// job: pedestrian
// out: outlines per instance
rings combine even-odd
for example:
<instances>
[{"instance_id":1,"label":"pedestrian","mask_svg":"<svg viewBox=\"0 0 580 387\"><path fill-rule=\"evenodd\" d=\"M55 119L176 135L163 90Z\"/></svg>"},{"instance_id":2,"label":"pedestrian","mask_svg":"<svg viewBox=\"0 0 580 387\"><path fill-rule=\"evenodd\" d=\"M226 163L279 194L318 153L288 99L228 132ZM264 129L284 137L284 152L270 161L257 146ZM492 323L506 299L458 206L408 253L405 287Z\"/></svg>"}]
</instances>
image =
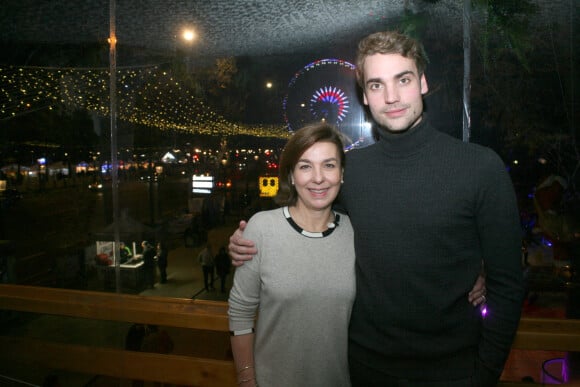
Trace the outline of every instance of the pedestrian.
<instances>
[{"instance_id":1,"label":"pedestrian","mask_svg":"<svg viewBox=\"0 0 580 387\"><path fill-rule=\"evenodd\" d=\"M206 291L214 290L213 282L214 280L214 260L213 253L211 248L211 244L208 242L198 255L198 260L201 264L203 273L204 281L204 287Z\"/></svg>"},{"instance_id":2,"label":"pedestrian","mask_svg":"<svg viewBox=\"0 0 580 387\"><path fill-rule=\"evenodd\" d=\"M220 280L220 291L224 294L226 289L225 285L228 274L229 275L231 267L231 261L225 247L226 246L222 246L219 251L215 258L215 267L217 275Z\"/></svg>"},{"instance_id":3,"label":"pedestrian","mask_svg":"<svg viewBox=\"0 0 580 387\"><path fill-rule=\"evenodd\" d=\"M155 256L156 252L155 249L151 243L147 241L143 241L141 245L143 250L142 254L143 256L143 262L144 278L145 286L150 289L154 289L155 279Z\"/></svg>"},{"instance_id":4,"label":"pedestrian","mask_svg":"<svg viewBox=\"0 0 580 387\"><path fill-rule=\"evenodd\" d=\"M167 283L167 276L168 254L168 250L165 244L161 242L158 242L156 248L156 255L155 259L156 259L160 275L160 283L164 284Z\"/></svg>"},{"instance_id":5,"label":"pedestrian","mask_svg":"<svg viewBox=\"0 0 580 387\"><path fill-rule=\"evenodd\" d=\"M492 150L479 145L463 142L435 129L423 109L423 96L428 90L426 75L427 56L419 42L403 34L387 31L369 35L359 43L356 64L357 81L362 90L363 102L372 114L379 139L376 143L365 148L348 152L339 204L349 214L355 233L357 289L349 327L349 363L351 382L354 387L393 386L495 386L499 380L519 322L524 291L520 261L521 234L516 200L512 184L503 162ZM230 239L229 251L237 265L260 253L253 242L241 237L245 223L241 222L240 227ZM487 300L487 314L484 319L479 310L462 301L482 269L482 261L486 276L487 293L470 300L475 303Z\"/></svg>"},{"instance_id":6,"label":"pedestrian","mask_svg":"<svg viewBox=\"0 0 580 387\"><path fill-rule=\"evenodd\" d=\"M120 264L121 264L125 263L131 259L133 255L130 248L123 242L120 242Z\"/></svg>"}]
</instances>

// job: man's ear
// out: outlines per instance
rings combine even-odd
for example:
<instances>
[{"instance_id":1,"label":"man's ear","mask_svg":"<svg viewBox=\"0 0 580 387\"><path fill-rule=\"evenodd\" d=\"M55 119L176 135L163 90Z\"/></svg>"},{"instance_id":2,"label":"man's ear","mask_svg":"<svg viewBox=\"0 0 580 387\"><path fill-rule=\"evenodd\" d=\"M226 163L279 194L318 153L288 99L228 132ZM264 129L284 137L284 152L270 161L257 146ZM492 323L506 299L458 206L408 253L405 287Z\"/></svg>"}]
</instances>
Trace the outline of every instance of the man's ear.
<instances>
[{"instance_id":1,"label":"man's ear","mask_svg":"<svg viewBox=\"0 0 580 387\"><path fill-rule=\"evenodd\" d=\"M362 97L363 95L363 104L367 106L368 106L368 102L367 99L366 94L363 90Z\"/></svg>"},{"instance_id":2,"label":"man's ear","mask_svg":"<svg viewBox=\"0 0 580 387\"><path fill-rule=\"evenodd\" d=\"M428 84L424 73L423 75L422 73L420 81L421 90L421 94L424 95L428 92L429 88L428 89Z\"/></svg>"}]
</instances>

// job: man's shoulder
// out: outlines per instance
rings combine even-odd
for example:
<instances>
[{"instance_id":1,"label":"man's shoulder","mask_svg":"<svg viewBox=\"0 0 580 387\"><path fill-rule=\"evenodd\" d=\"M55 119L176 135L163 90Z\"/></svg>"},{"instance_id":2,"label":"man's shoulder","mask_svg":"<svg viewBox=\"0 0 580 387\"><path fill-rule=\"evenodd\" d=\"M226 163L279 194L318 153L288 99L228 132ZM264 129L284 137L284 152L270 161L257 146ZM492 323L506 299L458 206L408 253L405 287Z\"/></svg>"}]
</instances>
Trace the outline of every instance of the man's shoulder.
<instances>
[{"instance_id":1,"label":"man's shoulder","mask_svg":"<svg viewBox=\"0 0 580 387\"><path fill-rule=\"evenodd\" d=\"M493 149L487 146L473 142L467 142L460 139L447 133L437 130L438 135L437 138L437 143L443 147L450 148L455 152L457 156L464 155L479 159L498 160L499 156Z\"/></svg>"},{"instance_id":2,"label":"man's shoulder","mask_svg":"<svg viewBox=\"0 0 580 387\"><path fill-rule=\"evenodd\" d=\"M346 157L349 158L356 158L365 157L366 154L374 152L374 150L377 146L377 143L373 143L365 147L352 149L346 152Z\"/></svg>"},{"instance_id":3,"label":"man's shoulder","mask_svg":"<svg viewBox=\"0 0 580 387\"><path fill-rule=\"evenodd\" d=\"M346 168L354 168L362 166L367 165L369 160L371 159L376 152L377 144L375 143L363 148L359 148L351 150L346 153Z\"/></svg>"}]
</instances>

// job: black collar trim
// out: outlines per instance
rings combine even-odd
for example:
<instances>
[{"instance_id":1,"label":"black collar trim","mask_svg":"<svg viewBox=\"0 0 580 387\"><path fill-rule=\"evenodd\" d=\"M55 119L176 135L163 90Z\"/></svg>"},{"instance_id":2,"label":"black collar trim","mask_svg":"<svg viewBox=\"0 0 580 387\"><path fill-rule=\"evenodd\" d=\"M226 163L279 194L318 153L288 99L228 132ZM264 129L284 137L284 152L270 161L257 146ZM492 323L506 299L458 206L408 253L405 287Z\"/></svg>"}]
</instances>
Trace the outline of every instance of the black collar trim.
<instances>
[{"instance_id":1,"label":"black collar trim","mask_svg":"<svg viewBox=\"0 0 580 387\"><path fill-rule=\"evenodd\" d=\"M333 211L334 215L334 222L328 223L328 229L322 232L310 232L305 230L298 225L292 218L290 214L288 206L284 206L283 211L284 215L289 224L297 231L301 234L307 237L314 238L320 238L325 237L329 235L339 226L340 216L339 214Z\"/></svg>"}]
</instances>

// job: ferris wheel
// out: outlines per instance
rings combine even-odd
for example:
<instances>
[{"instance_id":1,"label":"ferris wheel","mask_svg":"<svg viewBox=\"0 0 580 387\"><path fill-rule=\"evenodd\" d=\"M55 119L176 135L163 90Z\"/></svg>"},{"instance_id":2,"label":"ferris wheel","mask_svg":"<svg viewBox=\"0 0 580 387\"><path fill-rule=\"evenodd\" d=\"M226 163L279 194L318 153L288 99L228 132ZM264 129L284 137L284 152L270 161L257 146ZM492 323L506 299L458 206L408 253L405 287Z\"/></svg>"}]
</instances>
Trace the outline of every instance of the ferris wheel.
<instances>
[{"instance_id":1,"label":"ferris wheel","mask_svg":"<svg viewBox=\"0 0 580 387\"><path fill-rule=\"evenodd\" d=\"M337 127L347 138L346 149L358 148L368 146L374 142L370 123L365 120L365 113L357 91L354 65L341 59L319 59L308 64L298 71L291 79L288 86L288 91L283 103L284 118L289 131L294 131L307 124L314 122L325 121Z\"/></svg>"}]
</instances>

